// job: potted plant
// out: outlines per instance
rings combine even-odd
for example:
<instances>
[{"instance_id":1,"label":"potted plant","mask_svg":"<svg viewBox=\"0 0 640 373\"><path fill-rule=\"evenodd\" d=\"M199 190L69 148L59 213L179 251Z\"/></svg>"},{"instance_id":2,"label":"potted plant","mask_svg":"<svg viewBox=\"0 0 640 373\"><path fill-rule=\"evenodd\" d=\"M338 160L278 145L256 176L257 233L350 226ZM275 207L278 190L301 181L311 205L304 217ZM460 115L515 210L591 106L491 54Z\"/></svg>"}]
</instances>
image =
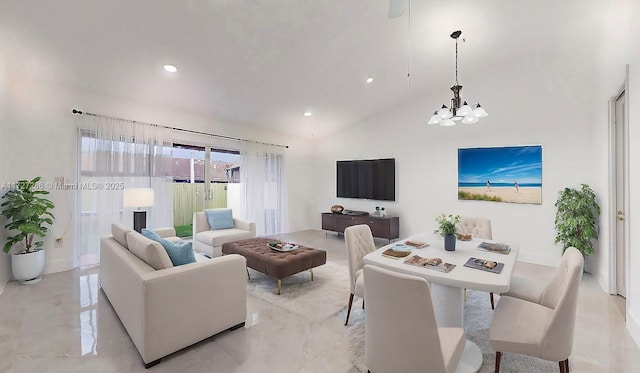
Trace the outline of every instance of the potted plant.
<instances>
[{"instance_id":1,"label":"potted plant","mask_svg":"<svg viewBox=\"0 0 640 373\"><path fill-rule=\"evenodd\" d=\"M459 215L451 215L453 214L445 215L444 213L435 219L439 226L439 230L435 231L444 237L444 246L445 250L450 251L455 251L457 224L459 223L460 219Z\"/></svg>"},{"instance_id":2,"label":"potted plant","mask_svg":"<svg viewBox=\"0 0 640 373\"><path fill-rule=\"evenodd\" d=\"M555 242L563 244L563 253L569 247L574 247L580 251L585 257L594 252L592 240L598 237L597 222L596 220L600 213L600 209L593 191L587 184L581 184L581 189L567 188L559 192L558 200L555 204L557 211L555 218L555 227L557 231Z\"/></svg>"},{"instance_id":3,"label":"potted plant","mask_svg":"<svg viewBox=\"0 0 640 373\"><path fill-rule=\"evenodd\" d=\"M47 226L52 224L54 217L50 210L54 208L53 202L41 196L50 193L36 188L41 178L37 177L29 181L21 179L14 189L9 191L1 198L5 201L0 205L2 215L8 219L5 228L10 231L2 250L8 254L14 246L16 249L12 255L12 271L15 278L23 283L34 283L40 281L44 267L45 259L42 239L49 230Z\"/></svg>"}]
</instances>

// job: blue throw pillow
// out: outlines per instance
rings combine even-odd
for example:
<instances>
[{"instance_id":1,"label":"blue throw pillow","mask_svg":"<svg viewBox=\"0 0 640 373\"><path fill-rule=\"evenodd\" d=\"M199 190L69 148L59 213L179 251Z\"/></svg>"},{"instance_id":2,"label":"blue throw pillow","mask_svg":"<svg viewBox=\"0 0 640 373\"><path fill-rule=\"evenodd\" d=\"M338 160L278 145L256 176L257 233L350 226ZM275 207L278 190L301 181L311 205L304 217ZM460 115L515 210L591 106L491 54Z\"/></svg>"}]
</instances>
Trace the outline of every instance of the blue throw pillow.
<instances>
[{"instance_id":1,"label":"blue throw pillow","mask_svg":"<svg viewBox=\"0 0 640 373\"><path fill-rule=\"evenodd\" d=\"M192 247L192 242L181 242L175 243L162 238L154 232L143 228L141 232L144 236L158 242L163 246L171 260L173 265L176 266L196 262L195 256Z\"/></svg>"},{"instance_id":2,"label":"blue throw pillow","mask_svg":"<svg viewBox=\"0 0 640 373\"><path fill-rule=\"evenodd\" d=\"M212 230L226 229L235 228L234 224L231 209L215 209L213 210L205 210L205 213L210 226Z\"/></svg>"}]
</instances>

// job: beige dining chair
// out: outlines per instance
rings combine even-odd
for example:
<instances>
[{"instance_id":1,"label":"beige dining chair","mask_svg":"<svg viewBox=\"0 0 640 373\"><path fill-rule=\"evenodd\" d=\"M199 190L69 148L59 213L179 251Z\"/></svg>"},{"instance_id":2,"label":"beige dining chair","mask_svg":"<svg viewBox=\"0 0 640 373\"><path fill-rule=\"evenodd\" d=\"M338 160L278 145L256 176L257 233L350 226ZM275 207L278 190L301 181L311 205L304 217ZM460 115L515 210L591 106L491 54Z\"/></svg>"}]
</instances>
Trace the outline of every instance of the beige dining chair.
<instances>
[{"instance_id":1,"label":"beige dining chair","mask_svg":"<svg viewBox=\"0 0 640 373\"><path fill-rule=\"evenodd\" d=\"M344 326L348 325L349 318L352 307L354 296L357 296L363 299L363 309L364 307L364 279L362 275L362 270L364 266L364 262L363 257L367 254L376 250L371 230L368 225L357 225L346 228L344 232L347 254L350 285L350 292L347 315Z\"/></svg>"},{"instance_id":2,"label":"beige dining chair","mask_svg":"<svg viewBox=\"0 0 640 373\"><path fill-rule=\"evenodd\" d=\"M539 303L546 289L549 285L545 282L541 282L536 280L514 272L510 285L510 288L508 292L501 294L501 296L507 296L525 300L536 303ZM561 259L558 267L553 277L561 275L560 269L566 267L568 261L570 257L568 249L563 255Z\"/></svg>"},{"instance_id":3,"label":"beige dining chair","mask_svg":"<svg viewBox=\"0 0 640 373\"><path fill-rule=\"evenodd\" d=\"M459 223L457 227L457 232L463 234L472 234L474 237L487 239L492 240L492 235L491 220L487 218L483 218L466 216L461 216ZM491 308L494 309L494 294L490 291L490 298ZM465 298L466 296L466 289L465 291Z\"/></svg>"},{"instance_id":4,"label":"beige dining chair","mask_svg":"<svg viewBox=\"0 0 640 373\"><path fill-rule=\"evenodd\" d=\"M455 372L465 346L466 340L463 328L455 327L438 327L435 316L429 284L424 278L402 274L367 264L364 268L365 294L367 305L367 312L365 320L365 363L371 373L387 373L396 372L411 373L415 372L448 373Z\"/></svg>"},{"instance_id":5,"label":"beige dining chair","mask_svg":"<svg viewBox=\"0 0 640 373\"><path fill-rule=\"evenodd\" d=\"M496 351L495 373L499 373L501 357L503 352L509 352L531 356L546 360L559 362L560 373L569 373L569 357L572 353L576 313L578 290L583 271L584 261L582 254L576 248L568 247L556 272L538 299L526 300L513 297L503 294L494 312L489 331L489 339L491 347Z\"/></svg>"},{"instance_id":6,"label":"beige dining chair","mask_svg":"<svg viewBox=\"0 0 640 373\"><path fill-rule=\"evenodd\" d=\"M472 217L466 216L461 216L459 223L457 227L457 232L463 234L471 234L475 237L487 239L492 240L492 235L491 220L487 218Z\"/></svg>"}]
</instances>

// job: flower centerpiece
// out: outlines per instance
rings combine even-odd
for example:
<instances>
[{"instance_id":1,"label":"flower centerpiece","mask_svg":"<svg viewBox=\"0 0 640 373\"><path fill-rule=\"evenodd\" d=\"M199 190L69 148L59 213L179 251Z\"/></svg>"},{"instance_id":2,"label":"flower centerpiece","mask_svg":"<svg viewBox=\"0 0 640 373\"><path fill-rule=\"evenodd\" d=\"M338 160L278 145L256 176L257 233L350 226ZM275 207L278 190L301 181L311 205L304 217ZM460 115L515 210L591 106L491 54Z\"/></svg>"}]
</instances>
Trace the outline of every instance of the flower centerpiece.
<instances>
[{"instance_id":1,"label":"flower centerpiece","mask_svg":"<svg viewBox=\"0 0 640 373\"><path fill-rule=\"evenodd\" d=\"M444 237L444 244L445 250L450 251L455 251L456 238L455 234L457 230L457 224L459 223L460 219L459 215L455 215L451 214L446 215L443 213L435 219L439 226L439 230L435 231Z\"/></svg>"}]
</instances>

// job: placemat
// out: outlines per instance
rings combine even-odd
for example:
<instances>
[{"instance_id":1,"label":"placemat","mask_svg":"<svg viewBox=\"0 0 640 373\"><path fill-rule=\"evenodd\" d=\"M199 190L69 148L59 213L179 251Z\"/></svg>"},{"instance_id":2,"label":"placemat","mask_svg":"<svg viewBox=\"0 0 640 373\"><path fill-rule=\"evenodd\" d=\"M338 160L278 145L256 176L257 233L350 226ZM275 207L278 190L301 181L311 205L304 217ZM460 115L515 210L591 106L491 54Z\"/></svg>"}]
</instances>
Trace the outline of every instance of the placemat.
<instances>
[{"instance_id":1,"label":"placemat","mask_svg":"<svg viewBox=\"0 0 640 373\"><path fill-rule=\"evenodd\" d=\"M466 267L485 271L498 274L501 272L504 267L504 263L496 262L498 264L493 268L489 268L484 265L485 261L486 262L490 260L480 258L470 257L464 265Z\"/></svg>"}]
</instances>

